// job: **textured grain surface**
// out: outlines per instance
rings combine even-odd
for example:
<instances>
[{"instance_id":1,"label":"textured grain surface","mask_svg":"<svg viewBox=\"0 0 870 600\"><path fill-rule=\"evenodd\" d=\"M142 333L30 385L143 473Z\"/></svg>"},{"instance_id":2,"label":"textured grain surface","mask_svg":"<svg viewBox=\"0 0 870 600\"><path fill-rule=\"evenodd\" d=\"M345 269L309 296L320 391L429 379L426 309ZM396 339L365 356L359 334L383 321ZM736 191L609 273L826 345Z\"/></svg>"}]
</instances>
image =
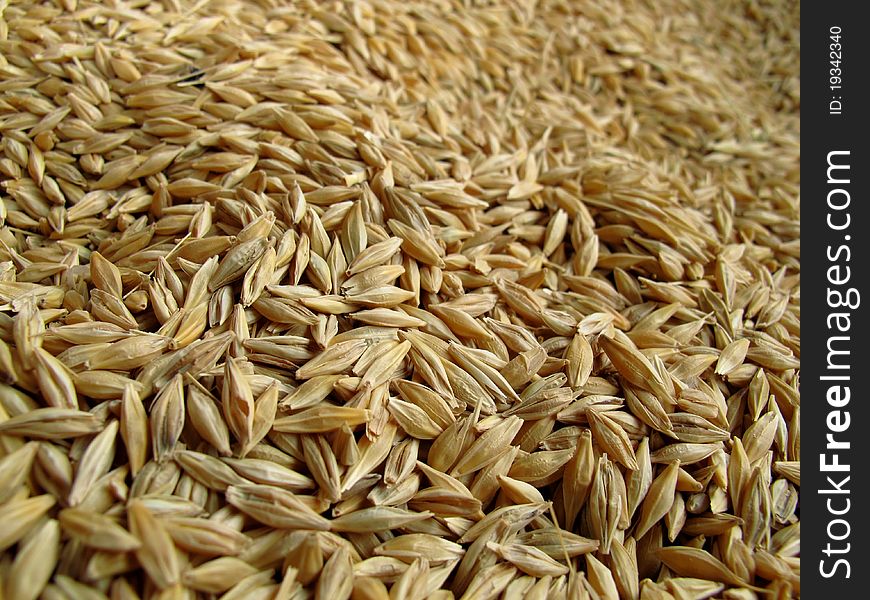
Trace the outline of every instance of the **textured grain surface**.
<instances>
[{"instance_id":1,"label":"textured grain surface","mask_svg":"<svg viewBox=\"0 0 870 600\"><path fill-rule=\"evenodd\" d=\"M799 597L800 437L799 6L789 2L638 1L354 2L58 0L0 3L0 593L9 598L421 599Z\"/></svg>"}]
</instances>

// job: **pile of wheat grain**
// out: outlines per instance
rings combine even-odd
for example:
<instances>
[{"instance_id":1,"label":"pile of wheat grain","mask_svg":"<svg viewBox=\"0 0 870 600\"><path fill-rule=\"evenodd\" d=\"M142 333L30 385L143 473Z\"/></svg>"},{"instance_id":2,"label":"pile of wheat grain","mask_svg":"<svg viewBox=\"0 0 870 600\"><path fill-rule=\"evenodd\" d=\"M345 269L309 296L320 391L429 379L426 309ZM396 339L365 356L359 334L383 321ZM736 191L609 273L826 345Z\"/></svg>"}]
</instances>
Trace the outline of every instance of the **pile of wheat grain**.
<instances>
[{"instance_id":1,"label":"pile of wheat grain","mask_svg":"<svg viewBox=\"0 0 870 600\"><path fill-rule=\"evenodd\" d=\"M0 594L7 600L270 599L728 599L799 597L799 27L797 2L474 0L407 1L143 0L4 2L0 13Z\"/></svg>"}]
</instances>

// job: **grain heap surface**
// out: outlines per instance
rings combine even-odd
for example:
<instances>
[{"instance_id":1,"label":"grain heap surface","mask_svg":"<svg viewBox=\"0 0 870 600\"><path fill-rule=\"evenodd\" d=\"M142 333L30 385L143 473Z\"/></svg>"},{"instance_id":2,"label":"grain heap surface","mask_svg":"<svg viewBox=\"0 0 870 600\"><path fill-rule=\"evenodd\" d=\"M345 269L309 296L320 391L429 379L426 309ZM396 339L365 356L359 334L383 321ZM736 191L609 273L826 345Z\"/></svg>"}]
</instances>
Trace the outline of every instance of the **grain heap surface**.
<instances>
[{"instance_id":1,"label":"grain heap surface","mask_svg":"<svg viewBox=\"0 0 870 600\"><path fill-rule=\"evenodd\" d=\"M633 1L398 1L326 2L135 0L14 2L0 1L0 584L5 599L479 599L490 598L651 599L795 597L800 595L799 205L799 6L797 2Z\"/></svg>"}]
</instances>

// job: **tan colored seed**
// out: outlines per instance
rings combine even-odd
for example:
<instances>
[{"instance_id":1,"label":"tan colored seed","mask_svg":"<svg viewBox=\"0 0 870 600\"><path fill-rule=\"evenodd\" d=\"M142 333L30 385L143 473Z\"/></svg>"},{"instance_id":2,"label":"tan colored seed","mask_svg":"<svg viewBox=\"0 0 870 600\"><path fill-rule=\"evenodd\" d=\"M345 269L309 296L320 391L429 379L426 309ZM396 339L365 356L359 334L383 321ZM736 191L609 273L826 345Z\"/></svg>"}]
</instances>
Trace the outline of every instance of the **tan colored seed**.
<instances>
[{"instance_id":1,"label":"tan colored seed","mask_svg":"<svg viewBox=\"0 0 870 600\"><path fill-rule=\"evenodd\" d=\"M18 598L290 600L306 597L347 599L744 598L800 596L800 273L799 14L782 3L755 3L747 10L707 10L698 3L633 3L630 10L567 2L509 3L291 3L288 7L253 1L92 3L43 0L0 8L3 77L0 86L0 505L0 597Z\"/></svg>"}]
</instances>

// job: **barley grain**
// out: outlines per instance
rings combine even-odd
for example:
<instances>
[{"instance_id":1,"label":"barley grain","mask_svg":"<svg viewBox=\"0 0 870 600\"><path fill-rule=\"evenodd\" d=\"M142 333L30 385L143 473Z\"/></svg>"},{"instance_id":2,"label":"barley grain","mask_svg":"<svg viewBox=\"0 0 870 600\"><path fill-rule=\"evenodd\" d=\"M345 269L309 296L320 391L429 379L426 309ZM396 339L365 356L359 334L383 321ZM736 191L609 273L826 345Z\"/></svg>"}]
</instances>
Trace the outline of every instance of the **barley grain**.
<instances>
[{"instance_id":1,"label":"barley grain","mask_svg":"<svg viewBox=\"0 0 870 600\"><path fill-rule=\"evenodd\" d=\"M0 548L1 589L8 597L221 598L622 598L751 597L763 587L779 597L799 597L800 345L798 11L789 2L742 9L699 2L612 3L400 2L270 5L251 1L83 4L63 0L5 6L0 24L6 78L0 87L0 499L9 521Z\"/></svg>"}]
</instances>

